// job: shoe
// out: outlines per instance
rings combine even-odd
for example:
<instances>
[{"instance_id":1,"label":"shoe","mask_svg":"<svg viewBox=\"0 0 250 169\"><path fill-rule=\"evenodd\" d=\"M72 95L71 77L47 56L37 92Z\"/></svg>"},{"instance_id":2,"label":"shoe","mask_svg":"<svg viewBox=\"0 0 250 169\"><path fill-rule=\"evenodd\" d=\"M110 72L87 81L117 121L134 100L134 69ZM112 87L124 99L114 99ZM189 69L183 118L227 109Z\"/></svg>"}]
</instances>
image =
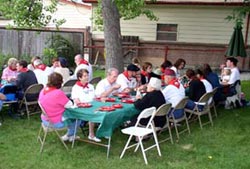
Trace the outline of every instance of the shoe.
<instances>
[{"instance_id":1,"label":"shoe","mask_svg":"<svg viewBox=\"0 0 250 169\"><path fill-rule=\"evenodd\" d=\"M101 142L101 139L98 138L94 136L95 137L88 136L88 139L96 142Z\"/></svg>"},{"instance_id":2,"label":"shoe","mask_svg":"<svg viewBox=\"0 0 250 169\"><path fill-rule=\"evenodd\" d=\"M74 139L74 136L70 136L69 138L69 142L73 142L73 140L81 139L79 138L81 137L76 135Z\"/></svg>"},{"instance_id":3,"label":"shoe","mask_svg":"<svg viewBox=\"0 0 250 169\"><path fill-rule=\"evenodd\" d=\"M68 141L70 138L70 136L69 136L66 134L60 138L64 141Z\"/></svg>"}]
</instances>

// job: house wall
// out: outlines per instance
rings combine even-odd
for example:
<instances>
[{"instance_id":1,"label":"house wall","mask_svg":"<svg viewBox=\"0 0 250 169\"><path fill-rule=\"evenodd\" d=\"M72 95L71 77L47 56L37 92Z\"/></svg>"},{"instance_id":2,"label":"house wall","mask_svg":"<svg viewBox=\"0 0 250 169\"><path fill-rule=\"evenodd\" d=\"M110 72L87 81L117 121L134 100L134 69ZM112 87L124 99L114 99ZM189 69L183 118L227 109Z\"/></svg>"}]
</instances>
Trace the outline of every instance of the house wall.
<instances>
[{"instance_id":1,"label":"house wall","mask_svg":"<svg viewBox=\"0 0 250 169\"><path fill-rule=\"evenodd\" d=\"M224 54L233 32L234 23L224 19L233 11L234 7L230 6L193 6L187 5L183 6L165 5L159 5L157 6L151 6L152 11L159 17L159 21L151 21L142 16L132 20L126 20L128 21L121 20L121 29L122 35L133 36L139 36L139 48L138 56L141 60L152 62L155 66L159 66L164 61L165 57L173 63L179 58L186 59L188 67L193 67L205 63L209 63L213 68L218 68L220 64L224 62L225 60ZM178 24L178 29L177 42L160 42L156 41L156 29L157 23L165 23ZM103 32L93 31L93 45L103 45ZM243 70L249 70L250 67L249 58L245 59L246 60L239 58L239 67ZM244 24L243 32L243 36L245 39L246 28L246 24ZM102 49L98 48L93 53L98 50L102 53ZM246 55L250 56L249 50ZM248 43L250 37L248 33ZM166 47L169 49L166 51ZM95 55L91 56L95 58Z\"/></svg>"},{"instance_id":2,"label":"house wall","mask_svg":"<svg viewBox=\"0 0 250 169\"><path fill-rule=\"evenodd\" d=\"M147 18L143 16L130 20L125 21L121 19L121 29L122 35L139 36L142 41L156 41L156 29L157 23L163 23L178 24L178 29L177 42L201 43L224 44L228 44L230 38L233 31L234 23L230 22L224 19L232 12L233 7L227 6L186 6L173 6L159 5L157 6L153 6L150 8L159 19L158 21L151 21ZM103 38L103 33L94 30L93 35L94 38ZM245 38L245 29L246 25L244 25L243 31L243 35Z\"/></svg>"}]
</instances>

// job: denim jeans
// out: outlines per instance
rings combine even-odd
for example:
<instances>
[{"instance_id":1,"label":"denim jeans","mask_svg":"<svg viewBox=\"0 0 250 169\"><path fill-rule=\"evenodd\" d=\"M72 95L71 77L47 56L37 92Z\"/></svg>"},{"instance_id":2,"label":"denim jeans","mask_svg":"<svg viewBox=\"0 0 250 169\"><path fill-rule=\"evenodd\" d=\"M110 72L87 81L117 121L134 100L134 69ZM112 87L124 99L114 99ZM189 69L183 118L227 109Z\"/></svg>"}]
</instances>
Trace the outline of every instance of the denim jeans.
<instances>
[{"instance_id":1,"label":"denim jeans","mask_svg":"<svg viewBox=\"0 0 250 169\"><path fill-rule=\"evenodd\" d=\"M76 120L67 126L62 122L54 123L53 126L55 128L59 128L57 129L66 127L68 128L67 135L69 136L73 136L75 131ZM49 122L45 120L42 120L42 122L45 126L49 126ZM77 120L77 126L76 130L78 128L81 123L81 120Z\"/></svg>"},{"instance_id":2,"label":"denim jeans","mask_svg":"<svg viewBox=\"0 0 250 169\"><path fill-rule=\"evenodd\" d=\"M196 105L194 101L190 100L189 99L185 107L186 108L190 110L193 110ZM199 112L200 111L202 111L204 107L203 105L198 105Z\"/></svg>"},{"instance_id":3,"label":"denim jeans","mask_svg":"<svg viewBox=\"0 0 250 169\"><path fill-rule=\"evenodd\" d=\"M172 113L174 114L174 118L177 119L183 117L184 113L184 109L177 109ZM172 114L168 114L169 118L171 115ZM170 112L174 109L172 107Z\"/></svg>"}]
</instances>

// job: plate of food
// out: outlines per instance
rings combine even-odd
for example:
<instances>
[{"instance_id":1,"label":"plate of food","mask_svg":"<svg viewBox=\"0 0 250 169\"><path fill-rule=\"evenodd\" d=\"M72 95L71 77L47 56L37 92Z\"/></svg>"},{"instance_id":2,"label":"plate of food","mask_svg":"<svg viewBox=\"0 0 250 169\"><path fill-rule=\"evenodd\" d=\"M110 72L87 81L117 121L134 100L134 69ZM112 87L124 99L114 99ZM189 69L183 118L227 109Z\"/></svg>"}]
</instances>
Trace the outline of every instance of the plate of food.
<instances>
[{"instance_id":1,"label":"plate of food","mask_svg":"<svg viewBox=\"0 0 250 169\"><path fill-rule=\"evenodd\" d=\"M121 102L126 103L130 103L130 104L134 103L135 100L133 99L122 99Z\"/></svg>"},{"instance_id":2,"label":"plate of food","mask_svg":"<svg viewBox=\"0 0 250 169\"><path fill-rule=\"evenodd\" d=\"M114 111L116 109L114 107L110 106L103 106L98 109L100 111Z\"/></svg>"},{"instance_id":3,"label":"plate of food","mask_svg":"<svg viewBox=\"0 0 250 169\"><path fill-rule=\"evenodd\" d=\"M117 108L122 108L124 106L121 104L113 104L112 107Z\"/></svg>"},{"instance_id":4,"label":"plate of food","mask_svg":"<svg viewBox=\"0 0 250 169\"><path fill-rule=\"evenodd\" d=\"M117 97L118 96L120 98L129 98L130 97L129 93L118 93Z\"/></svg>"},{"instance_id":5,"label":"plate of food","mask_svg":"<svg viewBox=\"0 0 250 169\"><path fill-rule=\"evenodd\" d=\"M88 108L93 106L89 103L79 103L78 102L77 107L82 108Z\"/></svg>"},{"instance_id":6,"label":"plate of food","mask_svg":"<svg viewBox=\"0 0 250 169\"><path fill-rule=\"evenodd\" d=\"M115 102L117 100L114 98L106 98L105 101L108 102Z\"/></svg>"}]
</instances>

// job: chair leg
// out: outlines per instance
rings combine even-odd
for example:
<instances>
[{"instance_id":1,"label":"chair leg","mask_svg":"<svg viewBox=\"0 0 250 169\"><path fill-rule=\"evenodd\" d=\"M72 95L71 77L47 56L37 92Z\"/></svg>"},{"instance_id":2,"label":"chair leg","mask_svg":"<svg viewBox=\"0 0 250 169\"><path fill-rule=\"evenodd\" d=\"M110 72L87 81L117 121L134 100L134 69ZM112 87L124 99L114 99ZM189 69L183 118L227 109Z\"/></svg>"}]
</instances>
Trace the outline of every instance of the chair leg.
<instances>
[{"instance_id":1,"label":"chair leg","mask_svg":"<svg viewBox=\"0 0 250 169\"><path fill-rule=\"evenodd\" d=\"M209 119L211 123L212 127L213 126L213 122L212 118L211 111L208 112Z\"/></svg>"},{"instance_id":2,"label":"chair leg","mask_svg":"<svg viewBox=\"0 0 250 169\"><path fill-rule=\"evenodd\" d=\"M62 140L60 135L59 135L58 131L54 130L57 135L64 146L68 151L68 148L64 141Z\"/></svg>"},{"instance_id":3,"label":"chair leg","mask_svg":"<svg viewBox=\"0 0 250 169\"><path fill-rule=\"evenodd\" d=\"M30 120L30 116L28 106L29 105L25 104L27 116L27 119Z\"/></svg>"},{"instance_id":4,"label":"chair leg","mask_svg":"<svg viewBox=\"0 0 250 169\"><path fill-rule=\"evenodd\" d=\"M202 130L203 128L200 115L198 115L198 116L200 127Z\"/></svg>"},{"instance_id":5,"label":"chair leg","mask_svg":"<svg viewBox=\"0 0 250 169\"><path fill-rule=\"evenodd\" d=\"M176 133L176 135L179 141L179 134L176 122L174 120L174 125Z\"/></svg>"},{"instance_id":6,"label":"chair leg","mask_svg":"<svg viewBox=\"0 0 250 169\"><path fill-rule=\"evenodd\" d=\"M190 129L187 117L186 116L185 114L185 119L187 127L188 132L190 135L190 132L191 134Z\"/></svg>"},{"instance_id":7,"label":"chair leg","mask_svg":"<svg viewBox=\"0 0 250 169\"><path fill-rule=\"evenodd\" d=\"M155 142L158 152L159 156L161 156L161 153L159 145L157 136L154 130L153 133L153 134Z\"/></svg>"},{"instance_id":8,"label":"chair leg","mask_svg":"<svg viewBox=\"0 0 250 169\"><path fill-rule=\"evenodd\" d=\"M134 135L130 135L130 136L122 152L120 156L120 160L122 158L129 145L130 142L133 136Z\"/></svg>"},{"instance_id":9,"label":"chair leg","mask_svg":"<svg viewBox=\"0 0 250 169\"><path fill-rule=\"evenodd\" d=\"M139 142L143 156L145 163L146 164L148 164L147 158L145 152L142 142L142 138L140 136L139 138Z\"/></svg>"},{"instance_id":10,"label":"chair leg","mask_svg":"<svg viewBox=\"0 0 250 169\"><path fill-rule=\"evenodd\" d=\"M168 125L168 129L170 138L172 145L174 143L173 140L171 128L169 124L170 124L169 121L167 121Z\"/></svg>"},{"instance_id":11,"label":"chair leg","mask_svg":"<svg viewBox=\"0 0 250 169\"><path fill-rule=\"evenodd\" d=\"M40 149L40 153L42 153L44 144L46 139L47 133L47 131L44 131L44 135L42 140Z\"/></svg>"}]
</instances>

